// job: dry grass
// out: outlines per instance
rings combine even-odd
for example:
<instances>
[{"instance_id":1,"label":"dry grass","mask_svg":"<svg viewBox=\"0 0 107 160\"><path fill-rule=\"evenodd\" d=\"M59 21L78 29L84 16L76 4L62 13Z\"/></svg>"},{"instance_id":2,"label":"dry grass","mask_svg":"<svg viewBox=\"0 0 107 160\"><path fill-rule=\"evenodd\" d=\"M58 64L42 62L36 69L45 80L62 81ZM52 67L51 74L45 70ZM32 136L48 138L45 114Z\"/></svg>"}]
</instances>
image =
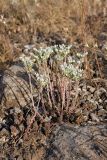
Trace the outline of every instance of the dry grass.
<instances>
[{"instance_id":1,"label":"dry grass","mask_svg":"<svg viewBox=\"0 0 107 160\"><path fill-rule=\"evenodd\" d=\"M83 42L88 43L92 46L97 40L96 38L101 31L103 30L105 21L104 17L105 17L107 12L107 8L106 4L107 0L102 0L104 1L98 0L91 1L85 0L58 0L60 1L54 0L36 0L38 1L30 0L32 1L24 0L18 0L14 1L10 0L5 0L7 1L0 0L0 46L3 46L5 45L4 49L1 47L0 52L1 56L3 56L0 61L4 62L8 60L9 55L11 60L11 55L15 57L18 52L20 52L21 51L16 48L21 48L24 44L29 43L36 42L36 37L35 39L37 32L42 33L41 39L44 37L49 37L52 33L56 33L60 35L66 39L69 43L75 41ZM11 52L15 49L16 52L16 50L17 50L16 54ZM8 47L9 47L14 49L8 49ZM8 50L8 57L7 55L7 51L5 50ZM4 37L3 39L1 38Z\"/></svg>"}]
</instances>

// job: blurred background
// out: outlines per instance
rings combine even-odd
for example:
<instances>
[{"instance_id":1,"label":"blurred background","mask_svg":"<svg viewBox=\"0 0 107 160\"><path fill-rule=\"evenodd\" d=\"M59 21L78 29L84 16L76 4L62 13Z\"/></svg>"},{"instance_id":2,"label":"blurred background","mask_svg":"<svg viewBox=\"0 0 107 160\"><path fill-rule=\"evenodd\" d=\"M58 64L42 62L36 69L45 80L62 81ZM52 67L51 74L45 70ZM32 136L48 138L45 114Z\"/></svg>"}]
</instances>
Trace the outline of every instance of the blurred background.
<instances>
[{"instance_id":1,"label":"blurred background","mask_svg":"<svg viewBox=\"0 0 107 160\"><path fill-rule=\"evenodd\" d=\"M47 45L51 45L65 43L71 43L75 42L79 44L87 44L91 47L97 43L101 47L107 40L107 0L5 0L7 1L0 0L0 63L3 63L9 61L18 56L21 52L25 44L32 44L43 45L43 44Z\"/></svg>"}]
</instances>

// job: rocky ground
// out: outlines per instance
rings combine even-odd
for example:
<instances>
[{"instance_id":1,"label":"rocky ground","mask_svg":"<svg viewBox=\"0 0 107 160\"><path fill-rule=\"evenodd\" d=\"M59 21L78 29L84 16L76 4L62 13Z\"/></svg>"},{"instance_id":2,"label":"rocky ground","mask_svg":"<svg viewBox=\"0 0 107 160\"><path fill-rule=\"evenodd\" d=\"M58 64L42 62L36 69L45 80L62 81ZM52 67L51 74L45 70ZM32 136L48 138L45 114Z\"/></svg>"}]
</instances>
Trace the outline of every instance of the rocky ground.
<instances>
[{"instance_id":1,"label":"rocky ground","mask_svg":"<svg viewBox=\"0 0 107 160\"><path fill-rule=\"evenodd\" d=\"M69 1L52 1L46 1L42 0L34 6L36 2L25 1L21 4L17 5L16 1L10 3L10 0L6 3L1 0L0 5L0 85L0 160L96 160L107 160L107 29L106 0L101 4L101 0L96 0L96 4L88 1L85 3L80 7L81 3L74 1L73 4ZM61 122L59 112L49 106L48 99L45 102L46 112L45 114L42 101L41 99L39 104L40 112L45 120L41 121L38 117L34 116L32 105L30 88L29 83L29 78L23 65L19 58L23 53L26 57L35 49L43 48L55 45L65 44L66 45L73 44L73 53L88 52L89 54L88 59L86 59L85 70L86 71L85 76L79 82L77 88L74 82L72 85L72 97L70 97L71 102L71 109L70 113L64 112ZM38 103L37 85L35 79L32 78L32 84L34 95L35 107ZM87 13L82 11L81 8L84 10L87 6ZM44 90L43 94L46 98ZM76 108L72 108L73 104Z\"/></svg>"},{"instance_id":2,"label":"rocky ground","mask_svg":"<svg viewBox=\"0 0 107 160\"><path fill-rule=\"evenodd\" d=\"M107 147L106 141L107 135L107 98L107 90L106 67L107 61L105 56L101 53L97 55L99 64L103 64L102 71L103 78L101 78L98 68L94 68L95 73L95 77L91 81L87 79L86 81L81 80L78 89L78 101L76 110L68 116L64 115L62 123L68 123L69 125L65 125L58 126L58 119L57 114L53 116L51 122L40 123L39 119L35 119L35 120L27 134L26 134L32 115L31 107L32 105L30 98L30 93L29 89L28 76L25 71L23 65L20 60L16 60L10 67L0 74L0 81L1 85L0 96L0 104L1 108L0 115L1 113L0 124L0 131L1 129L0 138L1 153L0 155L2 159L9 159L13 160L18 159L18 160L43 159L54 159L58 160L79 159L88 159L92 160L101 158L105 160L107 157L106 153ZM35 89L35 81L33 81L32 84ZM93 59L93 66L95 65L95 61ZM29 53L29 49L25 51ZM47 136L51 135L51 139ZM73 125L75 124L78 125L78 126ZM85 147L85 152L83 151ZM75 94L75 87L74 92ZM92 141L95 140L95 142Z\"/></svg>"},{"instance_id":3,"label":"rocky ground","mask_svg":"<svg viewBox=\"0 0 107 160\"><path fill-rule=\"evenodd\" d=\"M75 125L69 125L65 124L67 125L63 125L57 126L55 127L54 131L50 137L50 138L47 143L47 147L44 158L46 160L92 160L96 159L99 160L101 159L106 160L107 158L107 126L106 124L94 125L79 126Z\"/></svg>"}]
</instances>

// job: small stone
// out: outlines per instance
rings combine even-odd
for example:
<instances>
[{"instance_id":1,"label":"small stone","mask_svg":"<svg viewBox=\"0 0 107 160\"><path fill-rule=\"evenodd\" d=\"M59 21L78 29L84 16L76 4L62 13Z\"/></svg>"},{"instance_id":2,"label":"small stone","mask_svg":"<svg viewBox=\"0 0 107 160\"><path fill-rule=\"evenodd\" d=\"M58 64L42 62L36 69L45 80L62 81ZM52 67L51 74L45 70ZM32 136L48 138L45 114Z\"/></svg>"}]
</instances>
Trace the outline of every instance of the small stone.
<instances>
[{"instance_id":1,"label":"small stone","mask_svg":"<svg viewBox=\"0 0 107 160\"><path fill-rule=\"evenodd\" d=\"M104 103L107 104L107 100L105 100Z\"/></svg>"},{"instance_id":2,"label":"small stone","mask_svg":"<svg viewBox=\"0 0 107 160\"><path fill-rule=\"evenodd\" d=\"M87 90L88 88L90 92L93 93L94 93L95 89L95 88L91 86L87 86Z\"/></svg>"},{"instance_id":3,"label":"small stone","mask_svg":"<svg viewBox=\"0 0 107 160\"><path fill-rule=\"evenodd\" d=\"M69 118L70 123L74 122L76 119L76 114L74 113L72 113Z\"/></svg>"},{"instance_id":4,"label":"small stone","mask_svg":"<svg viewBox=\"0 0 107 160\"><path fill-rule=\"evenodd\" d=\"M0 143L2 144L8 141L7 137L5 136L4 136L0 138Z\"/></svg>"},{"instance_id":5,"label":"small stone","mask_svg":"<svg viewBox=\"0 0 107 160\"><path fill-rule=\"evenodd\" d=\"M88 92L87 91L86 85L83 85L81 90L84 92Z\"/></svg>"},{"instance_id":6,"label":"small stone","mask_svg":"<svg viewBox=\"0 0 107 160\"><path fill-rule=\"evenodd\" d=\"M87 97L87 100L92 101L94 102L93 98L93 94L89 94Z\"/></svg>"},{"instance_id":7,"label":"small stone","mask_svg":"<svg viewBox=\"0 0 107 160\"><path fill-rule=\"evenodd\" d=\"M18 144L22 144L23 143L23 139L19 139Z\"/></svg>"},{"instance_id":8,"label":"small stone","mask_svg":"<svg viewBox=\"0 0 107 160\"><path fill-rule=\"evenodd\" d=\"M106 93L106 88L105 90L102 86L101 88L95 91L94 95L98 97L100 97L102 94L103 93L107 94Z\"/></svg>"},{"instance_id":9,"label":"small stone","mask_svg":"<svg viewBox=\"0 0 107 160\"><path fill-rule=\"evenodd\" d=\"M100 105L99 104L98 109L103 109L103 107L104 106Z\"/></svg>"},{"instance_id":10,"label":"small stone","mask_svg":"<svg viewBox=\"0 0 107 160\"><path fill-rule=\"evenodd\" d=\"M5 136L3 135L8 136L9 136L9 134L8 130L7 130L4 128L3 128L0 134L1 136Z\"/></svg>"},{"instance_id":11,"label":"small stone","mask_svg":"<svg viewBox=\"0 0 107 160\"><path fill-rule=\"evenodd\" d=\"M107 114L106 110L102 109L101 108L98 112L98 116L105 116L103 115Z\"/></svg>"},{"instance_id":12,"label":"small stone","mask_svg":"<svg viewBox=\"0 0 107 160\"><path fill-rule=\"evenodd\" d=\"M14 113L14 109L10 109L10 114L13 114Z\"/></svg>"},{"instance_id":13,"label":"small stone","mask_svg":"<svg viewBox=\"0 0 107 160\"><path fill-rule=\"evenodd\" d=\"M19 127L20 131L24 131L25 128L23 124L20 124Z\"/></svg>"},{"instance_id":14,"label":"small stone","mask_svg":"<svg viewBox=\"0 0 107 160\"><path fill-rule=\"evenodd\" d=\"M99 90L100 93L106 93L107 92L105 88L101 87Z\"/></svg>"},{"instance_id":15,"label":"small stone","mask_svg":"<svg viewBox=\"0 0 107 160\"><path fill-rule=\"evenodd\" d=\"M107 105L103 107L107 112Z\"/></svg>"},{"instance_id":16,"label":"small stone","mask_svg":"<svg viewBox=\"0 0 107 160\"><path fill-rule=\"evenodd\" d=\"M92 120L92 121L99 122L99 119L96 114L92 113L91 112L90 116Z\"/></svg>"},{"instance_id":17,"label":"small stone","mask_svg":"<svg viewBox=\"0 0 107 160\"><path fill-rule=\"evenodd\" d=\"M103 102L102 99L99 99L99 103L102 103Z\"/></svg>"},{"instance_id":18,"label":"small stone","mask_svg":"<svg viewBox=\"0 0 107 160\"><path fill-rule=\"evenodd\" d=\"M85 122L88 121L88 116L86 115L84 115L84 120Z\"/></svg>"},{"instance_id":19,"label":"small stone","mask_svg":"<svg viewBox=\"0 0 107 160\"><path fill-rule=\"evenodd\" d=\"M35 46L31 44L27 44L29 45L25 45L24 48L30 50Z\"/></svg>"},{"instance_id":20,"label":"small stone","mask_svg":"<svg viewBox=\"0 0 107 160\"><path fill-rule=\"evenodd\" d=\"M88 121L88 125L89 124L93 125L97 123L93 121Z\"/></svg>"}]
</instances>

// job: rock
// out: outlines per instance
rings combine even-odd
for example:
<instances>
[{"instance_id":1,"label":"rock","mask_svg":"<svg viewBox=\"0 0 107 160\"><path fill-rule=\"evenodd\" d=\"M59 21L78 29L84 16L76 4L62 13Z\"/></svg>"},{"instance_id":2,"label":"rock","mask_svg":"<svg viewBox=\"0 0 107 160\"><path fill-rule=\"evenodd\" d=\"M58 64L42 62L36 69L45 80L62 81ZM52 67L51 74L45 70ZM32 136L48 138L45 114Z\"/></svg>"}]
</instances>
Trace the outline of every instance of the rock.
<instances>
[{"instance_id":1,"label":"rock","mask_svg":"<svg viewBox=\"0 0 107 160\"><path fill-rule=\"evenodd\" d=\"M47 148L43 158L43 160L89 160L87 159L92 160L106 160L107 156L107 126L106 124L96 125L77 126L64 124L59 126L57 125L52 132L47 142Z\"/></svg>"},{"instance_id":2,"label":"rock","mask_svg":"<svg viewBox=\"0 0 107 160\"><path fill-rule=\"evenodd\" d=\"M98 107L99 111L101 109L103 109L103 107L104 106L100 105Z\"/></svg>"},{"instance_id":3,"label":"rock","mask_svg":"<svg viewBox=\"0 0 107 160\"><path fill-rule=\"evenodd\" d=\"M87 96L87 100L90 101L94 100L93 99L93 94L88 94Z\"/></svg>"},{"instance_id":4,"label":"rock","mask_svg":"<svg viewBox=\"0 0 107 160\"><path fill-rule=\"evenodd\" d=\"M107 114L107 111L103 109L100 109L98 112L98 116L102 116L106 114Z\"/></svg>"},{"instance_id":5,"label":"rock","mask_svg":"<svg viewBox=\"0 0 107 160\"><path fill-rule=\"evenodd\" d=\"M84 115L84 122L87 122L89 117L87 116L89 115Z\"/></svg>"},{"instance_id":6,"label":"rock","mask_svg":"<svg viewBox=\"0 0 107 160\"><path fill-rule=\"evenodd\" d=\"M99 92L99 94L106 93L107 93L106 89L102 87L98 90Z\"/></svg>"},{"instance_id":7,"label":"rock","mask_svg":"<svg viewBox=\"0 0 107 160\"><path fill-rule=\"evenodd\" d=\"M0 139L0 144L2 144L2 145L8 141L7 137L6 136L2 136Z\"/></svg>"},{"instance_id":8,"label":"rock","mask_svg":"<svg viewBox=\"0 0 107 160\"><path fill-rule=\"evenodd\" d=\"M30 98L29 81L28 76L25 71L23 66L19 60L18 62L17 62L8 69L5 72L3 78L3 84L5 85L4 92L4 96L2 98L1 104L2 108L5 107L5 109L12 107L16 109L14 109L17 113L21 112L20 108L24 108L22 107L30 105ZM33 80L33 89L34 87L35 82ZM12 111L13 113L13 110Z\"/></svg>"},{"instance_id":9,"label":"rock","mask_svg":"<svg viewBox=\"0 0 107 160\"><path fill-rule=\"evenodd\" d=\"M99 99L98 102L101 103L103 102L102 99Z\"/></svg>"},{"instance_id":10,"label":"rock","mask_svg":"<svg viewBox=\"0 0 107 160\"><path fill-rule=\"evenodd\" d=\"M107 33L103 32L101 33L100 34L98 38L100 41L106 41L107 39Z\"/></svg>"},{"instance_id":11,"label":"rock","mask_svg":"<svg viewBox=\"0 0 107 160\"><path fill-rule=\"evenodd\" d=\"M20 131L22 131L23 132L25 128L23 124L20 124L19 127Z\"/></svg>"},{"instance_id":12,"label":"rock","mask_svg":"<svg viewBox=\"0 0 107 160\"><path fill-rule=\"evenodd\" d=\"M101 109L98 111L98 115L101 122L102 121L103 123L103 121L107 121L107 111L105 109Z\"/></svg>"},{"instance_id":13,"label":"rock","mask_svg":"<svg viewBox=\"0 0 107 160\"><path fill-rule=\"evenodd\" d=\"M107 111L107 105L103 107L105 108L104 109Z\"/></svg>"},{"instance_id":14,"label":"rock","mask_svg":"<svg viewBox=\"0 0 107 160\"><path fill-rule=\"evenodd\" d=\"M105 88L102 87L100 88L94 92L94 97L99 98L99 102L101 103L102 103L101 95L102 96L103 95L107 96L107 92ZM100 101L101 101L101 102L100 102Z\"/></svg>"},{"instance_id":15,"label":"rock","mask_svg":"<svg viewBox=\"0 0 107 160\"><path fill-rule=\"evenodd\" d=\"M8 138L9 134L8 129L7 131L4 127L1 131L0 136L7 136Z\"/></svg>"},{"instance_id":16,"label":"rock","mask_svg":"<svg viewBox=\"0 0 107 160\"><path fill-rule=\"evenodd\" d=\"M91 86L87 86L87 89L92 93L94 93L95 89L95 88Z\"/></svg>"},{"instance_id":17,"label":"rock","mask_svg":"<svg viewBox=\"0 0 107 160\"><path fill-rule=\"evenodd\" d=\"M91 112L90 116L92 120L92 121L99 122L99 119L96 114L92 113Z\"/></svg>"}]
</instances>

